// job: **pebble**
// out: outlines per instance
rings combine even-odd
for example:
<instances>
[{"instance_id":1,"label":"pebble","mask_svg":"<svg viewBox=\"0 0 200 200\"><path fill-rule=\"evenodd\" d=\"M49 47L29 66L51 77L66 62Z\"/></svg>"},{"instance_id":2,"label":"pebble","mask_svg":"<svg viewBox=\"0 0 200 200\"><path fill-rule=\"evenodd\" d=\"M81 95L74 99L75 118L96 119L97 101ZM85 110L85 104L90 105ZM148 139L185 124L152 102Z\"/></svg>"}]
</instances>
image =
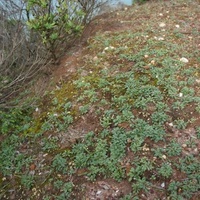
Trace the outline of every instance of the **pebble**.
<instances>
[{"instance_id":1,"label":"pebble","mask_svg":"<svg viewBox=\"0 0 200 200\"><path fill-rule=\"evenodd\" d=\"M96 56L92 59L95 61L99 60L98 59L98 57Z\"/></svg>"},{"instance_id":2,"label":"pebble","mask_svg":"<svg viewBox=\"0 0 200 200\"><path fill-rule=\"evenodd\" d=\"M187 147L187 144L182 144L182 147L185 148Z\"/></svg>"},{"instance_id":3,"label":"pebble","mask_svg":"<svg viewBox=\"0 0 200 200\"><path fill-rule=\"evenodd\" d=\"M165 187L165 183L163 182L161 185L162 189L163 188Z\"/></svg>"},{"instance_id":4,"label":"pebble","mask_svg":"<svg viewBox=\"0 0 200 200\"><path fill-rule=\"evenodd\" d=\"M96 194L98 195L102 193L102 191L98 190Z\"/></svg>"},{"instance_id":5,"label":"pebble","mask_svg":"<svg viewBox=\"0 0 200 200\"><path fill-rule=\"evenodd\" d=\"M183 57L179 60L184 63L188 63L189 61L187 58Z\"/></svg>"},{"instance_id":6,"label":"pebble","mask_svg":"<svg viewBox=\"0 0 200 200\"><path fill-rule=\"evenodd\" d=\"M163 27L162 28L166 26L166 24L162 22L162 23L159 24L159 27Z\"/></svg>"},{"instance_id":7,"label":"pebble","mask_svg":"<svg viewBox=\"0 0 200 200\"><path fill-rule=\"evenodd\" d=\"M183 97L183 93L179 93L179 97Z\"/></svg>"}]
</instances>

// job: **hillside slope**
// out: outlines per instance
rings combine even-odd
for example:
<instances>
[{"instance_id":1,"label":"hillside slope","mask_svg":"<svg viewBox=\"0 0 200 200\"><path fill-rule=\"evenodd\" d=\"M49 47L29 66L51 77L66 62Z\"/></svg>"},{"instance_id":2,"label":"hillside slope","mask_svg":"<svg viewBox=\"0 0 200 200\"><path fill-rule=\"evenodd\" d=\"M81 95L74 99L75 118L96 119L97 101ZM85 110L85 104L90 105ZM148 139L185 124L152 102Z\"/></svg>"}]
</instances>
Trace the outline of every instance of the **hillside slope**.
<instances>
[{"instance_id":1,"label":"hillside slope","mask_svg":"<svg viewBox=\"0 0 200 200\"><path fill-rule=\"evenodd\" d=\"M200 198L200 74L200 3L196 0L174 0L176 1L152 2L139 6L128 7L121 10L96 17L85 30L81 44L63 58L60 65L53 72L48 81L49 89L41 99L39 104L28 123L20 125L20 131L4 138L1 145L0 163L0 199L51 199L102 200L106 199L123 200L142 199L146 200L165 199L173 199L196 200ZM35 87L38 91L44 84L41 79Z\"/></svg>"}]
</instances>

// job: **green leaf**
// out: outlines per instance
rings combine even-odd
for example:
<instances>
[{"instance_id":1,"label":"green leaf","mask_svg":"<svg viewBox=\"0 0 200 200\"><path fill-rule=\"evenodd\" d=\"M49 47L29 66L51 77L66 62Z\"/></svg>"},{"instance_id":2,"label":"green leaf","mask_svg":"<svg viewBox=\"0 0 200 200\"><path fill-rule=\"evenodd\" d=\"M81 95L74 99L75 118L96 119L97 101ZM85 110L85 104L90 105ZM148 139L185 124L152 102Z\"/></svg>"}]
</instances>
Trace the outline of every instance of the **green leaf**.
<instances>
[{"instance_id":1,"label":"green leaf","mask_svg":"<svg viewBox=\"0 0 200 200\"><path fill-rule=\"evenodd\" d=\"M55 22L51 23L48 23L44 24L44 27L47 29L53 29L55 25Z\"/></svg>"},{"instance_id":2,"label":"green leaf","mask_svg":"<svg viewBox=\"0 0 200 200\"><path fill-rule=\"evenodd\" d=\"M58 33L52 33L50 37L52 40L56 40L58 37Z\"/></svg>"}]
</instances>

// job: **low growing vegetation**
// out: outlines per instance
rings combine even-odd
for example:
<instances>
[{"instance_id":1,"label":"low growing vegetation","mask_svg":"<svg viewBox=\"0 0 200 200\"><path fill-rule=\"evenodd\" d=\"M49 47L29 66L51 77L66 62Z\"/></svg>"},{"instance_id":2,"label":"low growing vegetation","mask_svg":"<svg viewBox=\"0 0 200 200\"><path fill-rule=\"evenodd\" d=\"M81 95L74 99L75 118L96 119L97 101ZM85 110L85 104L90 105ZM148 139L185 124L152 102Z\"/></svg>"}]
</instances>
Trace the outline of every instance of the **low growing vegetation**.
<instances>
[{"instance_id":1,"label":"low growing vegetation","mask_svg":"<svg viewBox=\"0 0 200 200\"><path fill-rule=\"evenodd\" d=\"M134 6L116 13L111 13L107 19L111 21L116 18L121 27L116 26L115 31L100 32L88 39L87 45L83 50L82 57L77 70L58 87L54 90L47 92L36 108L24 107L13 109L8 113L2 111L0 120L1 134L0 173L0 199L26 199L30 197L34 199L119 199L123 200L150 199L161 199L194 200L200 197L200 159L199 155L200 141L200 75L199 66L200 56L198 48L199 42L199 6L198 1L183 1L177 0L172 3L166 2L147 3L140 6ZM105 23L97 20L93 23ZM126 191L120 184L125 184ZM178 8L182 12L177 12Z\"/></svg>"}]
</instances>

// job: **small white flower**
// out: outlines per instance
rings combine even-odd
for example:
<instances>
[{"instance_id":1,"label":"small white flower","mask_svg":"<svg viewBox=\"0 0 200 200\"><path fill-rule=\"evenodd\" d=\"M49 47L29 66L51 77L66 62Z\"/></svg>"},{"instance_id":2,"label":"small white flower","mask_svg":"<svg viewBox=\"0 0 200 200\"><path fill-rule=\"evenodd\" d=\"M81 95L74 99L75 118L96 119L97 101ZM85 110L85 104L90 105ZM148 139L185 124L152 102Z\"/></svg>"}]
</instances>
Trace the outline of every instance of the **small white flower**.
<instances>
[{"instance_id":1,"label":"small white flower","mask_svg":"<svg viewBox=\"0 0 200 200\"><path fill-rule=\"evenodd\" d=\"M58 114L56 113L54 113L53 116L58 116Z\"/></svg>"},{"instance_id":2,"label":"small white flower","mask_svg":"<svg viewBox=\"0 0 200 200\"><path fill-rule=\"evenodd\" d=\"M179 97L183 97L183 93L179 93Z\"/></svg>"},{"instance_id":3,"label":"small white flower","mask_svg":"<svg viewBox=\"0 0 200 200\"><path fill-rule=\"evenodd\" d=\"M150 57L146 54L143 56L146 58Z\"/></svg>"},{"instance_id":4,"label":"small white flower","mask_svg":"<svg viewBox=\"0 0 200 200\"><path fill-rule=\"evenodd\" d=\"M161 13L159 13L159 16L163 16L163 14Z\"/></svg>"},{"instance_id":5,"label":"small white flower","mask_svg":"<svg viewBox=\"0 0 200 200\"><path fill-rule=\"evenodd\" d=\"M166 26L167 25L163 22L159 24L159 27L163 27L162 28Z\"/></svg>"},{"instance_id":6,"label":"small white flower","mask_svg":"<svg viewBox=\"0 0 200 200\"><path fill-rule=\"evenodd\" d=\"M162 155L162 158L165 159L167 158L166 155Z\"/></svg>"},{"instance_id":7,"label":"small white flower","mask_svg":"<svg viewBox=\"0 0 200 200\"><path fill-rule=\"evenodd\" d=\"M39 110L38 106L35 110L37 113Z\"/></svg>"},{"instance_id":8,"label":"small white flower","mask_svg":"<svg viewBox=\"0 0 200 200\"><path fill-rule=\"evenodd\" d=\"M173 127L173 123L171 123L173 122L169 123L169 126Z\"/></svg>"},{"instance_id":9,"label":"small white flower","mask_svg":"<svg viewBox=\"0 0 200 200\"><path fill-rule=\"evenodd\" d=\"M184 63L188 63L189 61L187 58L183 57L179 60Z\"/></svg>"},{"instance_id":10,"label":"small white flower","mask_svg":"<svg viewBox=\"0 0 200 200\"><path fill-rule=\"evenodd\" d=\"M176 24L178 25L175 25L176 28L180 28L180 25Z\"/></svg>"}]
</instances>

